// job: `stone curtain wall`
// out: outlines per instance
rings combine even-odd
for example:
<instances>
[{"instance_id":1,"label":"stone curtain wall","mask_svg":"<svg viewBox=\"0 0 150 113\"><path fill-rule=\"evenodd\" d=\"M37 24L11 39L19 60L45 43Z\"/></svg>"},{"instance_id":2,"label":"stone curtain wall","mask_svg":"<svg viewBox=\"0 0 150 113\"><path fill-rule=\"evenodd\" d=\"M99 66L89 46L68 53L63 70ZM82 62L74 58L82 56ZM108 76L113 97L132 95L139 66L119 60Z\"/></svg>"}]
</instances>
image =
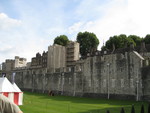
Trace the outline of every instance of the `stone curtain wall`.
<instances>
[{"instance_id":1,"label":"stone curtain wall","mask_svg":"<svg viewBox=\"0 0 150 113\"><path fill-rule=\"evenodd\" d=\"M138 100L142 99L143 94L144 95L142 87L145 85L142 81L141 73L142 61L136 53L132 52L128 53L127 52L124 54L115 54L99 56L89 57L83 61L82 66L82 71L78 72L75 71L73 72L49 73L44 73L45 71L38 69L34 69L28 70L30 69L20 70L16 71L16 83L21 89L36 92L48 93L48 91L52 91L56 94L66 95L73 96L99 97L109 98L132 99L136 100L138 97ZM144 94L148 94L148 89L146 89ZM148 82L145 83L149 84Z\"/></svg>"},{"instance_id":2,"label":"stone curtain wall","mask_svg":"<svg viewBox=\"0 0 150 113\"><path fill-rule=\"evenodd\" d=\"M150 100L150 66L147 66L143 68L142 71L143 87L142 88L144 95L144 100Z\"/></svg>"}]
</instances>

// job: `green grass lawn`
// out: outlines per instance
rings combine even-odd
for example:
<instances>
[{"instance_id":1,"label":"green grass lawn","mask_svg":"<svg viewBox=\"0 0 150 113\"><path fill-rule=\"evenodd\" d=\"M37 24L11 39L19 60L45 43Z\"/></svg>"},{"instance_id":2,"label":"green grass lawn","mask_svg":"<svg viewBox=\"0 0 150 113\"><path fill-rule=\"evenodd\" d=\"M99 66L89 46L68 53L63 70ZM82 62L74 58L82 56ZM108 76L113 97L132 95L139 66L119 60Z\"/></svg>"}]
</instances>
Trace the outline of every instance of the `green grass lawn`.
<instances>
[{"instance_id":1,"label":"green grass lawn","mask_svg":"<svg viewBox=\"0 0 150 113\"><path fill-rule=\"evenodd\" d=\"M147 109L148 103L144 102L140 102L123 100L112 100L102 99L84 98L77 97L61 96L49 96L45 94L41 94L26 92L24 92L24 105L20 106L21 110L25 113L106 113L106 109L107 111L109 108L110 113L120 113L121 108L124 107L125 111L125 113L130 113L132 104L134 104L136 113L140 113L142 103L143 104L144 104L145 109L145 113L147 113Z\"/></svg>"}]
</instances>

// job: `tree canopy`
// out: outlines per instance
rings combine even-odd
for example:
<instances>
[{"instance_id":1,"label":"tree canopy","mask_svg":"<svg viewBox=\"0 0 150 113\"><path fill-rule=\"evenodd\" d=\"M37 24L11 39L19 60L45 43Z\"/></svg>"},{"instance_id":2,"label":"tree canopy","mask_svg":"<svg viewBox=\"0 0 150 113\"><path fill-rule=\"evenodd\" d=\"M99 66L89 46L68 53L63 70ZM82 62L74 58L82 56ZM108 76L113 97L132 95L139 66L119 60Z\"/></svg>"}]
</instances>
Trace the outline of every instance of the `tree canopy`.
<instances>
[{"instance_id":1,"label":"tree canopy","mask_svg":"<svg viewBox=\"0 0 150 113\"><path fill-rule=\"evenodd\" d=\"M80 43L80 53L82 57L87 55L87 53L90 53L95 51L95 49L96 51L99 44L99 41L97 37L94 33L92 33L85 31L87 32L82 32L84 33L80 32L78 33L77 38L77 42Z\"/></svg>"},{"instance_id":2,"label":"tree canopy","mask_svg":"<svg viewBox=\"0 0 150 113\"><path fill-rule=\"evenodd\" d=\"M108 38L110 39L106 41L106 45L101 49L106 49L106 48L110 50L114 49L113 48L113 44L115 47L115 49L122 48L129 46L131 44L137 45L136 44L133 39L128 37L124 34L122 34L118 36L116 34L115 36Z\"/></svg>"},{"instance_id":3,"label":"tree canopy","mask_svg":"<svg viewBox=\"0 0 150 113\"><path fill-rule=\"evenodd\" d=\"M146 44L150 44L150 34L147 34L143 40L145 43Z\"/></svg>"},{"instance_id":4,"label":"tree canopy","mask_svg":"<svg viewBox=\"0 0 150 113\"><path fill-rule=\"evenodd\" d=\"M61 36L57 36L54 40L54 44L63 45L61 46L66 46L68 44L69 40L67 36L65 35L59 35Z\"/></svg>"},{"instance_id":5,"label":"tree canopy","mask_svg":"<svg viewBox=\"0 0 150 113\"><path fill-rule=\"evenodd\" d=\"M139 46L141 44L142 38L138 37L140 36L133 35L129 35L128 38L133 40L135 42L136 46Z\"/></svg>"}]
</instances>

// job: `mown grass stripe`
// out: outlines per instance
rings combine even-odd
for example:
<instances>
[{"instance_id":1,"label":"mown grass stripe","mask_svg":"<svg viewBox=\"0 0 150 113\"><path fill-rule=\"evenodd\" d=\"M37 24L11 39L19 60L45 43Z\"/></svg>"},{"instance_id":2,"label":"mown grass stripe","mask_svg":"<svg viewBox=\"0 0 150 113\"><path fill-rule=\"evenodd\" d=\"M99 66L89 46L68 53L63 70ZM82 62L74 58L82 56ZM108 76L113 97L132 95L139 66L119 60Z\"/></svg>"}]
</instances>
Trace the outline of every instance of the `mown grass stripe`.
<instances>
[{"instance_id":1,"label":"mown grass stripe","mask_svg":"<svg viewBox=\"0 0 150 113\"><path fill-rule=\"evenodd\" d=\"M136 113L140 113L142 103L143 105L144 103L145 111L146 113L147 111L146 107L147 109L148 103L146 102L141 102L122 100L112 100L102 99L84 98L79 97L61 96L54 96L52 97L45 94L40 94L28 92L24 92L24 105L20 106L20 107L24 113L106 113L107 109L108 111L109 109L110 113L120 113L122 107L124 107L125 111L125 113L130 113L132 105L134 104L135 110Z\"/></svg>"}]
</instances>

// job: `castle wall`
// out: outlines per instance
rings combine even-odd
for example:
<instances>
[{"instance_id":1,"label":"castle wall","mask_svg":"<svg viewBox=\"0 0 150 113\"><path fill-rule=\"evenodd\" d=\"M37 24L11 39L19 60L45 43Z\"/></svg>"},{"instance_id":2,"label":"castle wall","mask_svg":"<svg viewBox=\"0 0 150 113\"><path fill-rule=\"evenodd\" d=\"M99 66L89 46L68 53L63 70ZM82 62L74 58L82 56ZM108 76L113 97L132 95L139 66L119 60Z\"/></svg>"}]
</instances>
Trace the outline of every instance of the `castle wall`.
<instances>
[{"instance_id":1,"label":"castle wall","mask_svg":"<svg viewBox=\"0 0 150 113\"><path fill-rule=\"evenodd\" d=\"M47 69L39 70L41 69L29 69L23 70L19 72L16 72L16 83L20 88L24 90L28 90L37 92L41 92L45 93L52 90L53 91L57 94L67 95L72 96L76 96L97 97L113 98L117 98L124 99L122 98L135 99L140 100L144 94L145 94L149 95L149 88L145 89L144 93L142 87L147 84L148 86L149 82L143 83L142 80L142 76L141 71L143 59L138 53L134 52L127 52L123 54L114 54L89 57L83 61L80 65L82 66L82 70L80 71L63 72L53 73L48 73L45 71L43 71Z\"/></svg>"},{"instance_id":2,"label":"castle wall","mask_svg":"<svg viewBox=\"0 0 150 113\"><path fill-rule=\"evenodd\" d=\"M137 73L139 77L138 90L139 90L137 95L142 95L141 88L141 80L140 82L141 76L140 70L141 68L141 59L139 59L139 57L133 53L127 53L123 54L117 54L105 55L101 56L89 57L85 60L84 67L84 71L83 73L85 82L84 93L95 93L107 95L105 96L108 97L108 93L111 99L111 95L130 95L135 97L133 98L136 98L137 92L137 86L136 81ZM139 98L141 96L137 97Z\"/></svg>"},{"instance_id":3,"label":"castle wall","mask_svg":"<svg viewBox=\"0 0 150 113\"><path fill-rule=\"evenodd\" d=\"M147 66L143 68L142 71L142 76L143 84L142 89L144 97L144 100L150 100L150 66Z\"/></svg>"}]
</instances>

